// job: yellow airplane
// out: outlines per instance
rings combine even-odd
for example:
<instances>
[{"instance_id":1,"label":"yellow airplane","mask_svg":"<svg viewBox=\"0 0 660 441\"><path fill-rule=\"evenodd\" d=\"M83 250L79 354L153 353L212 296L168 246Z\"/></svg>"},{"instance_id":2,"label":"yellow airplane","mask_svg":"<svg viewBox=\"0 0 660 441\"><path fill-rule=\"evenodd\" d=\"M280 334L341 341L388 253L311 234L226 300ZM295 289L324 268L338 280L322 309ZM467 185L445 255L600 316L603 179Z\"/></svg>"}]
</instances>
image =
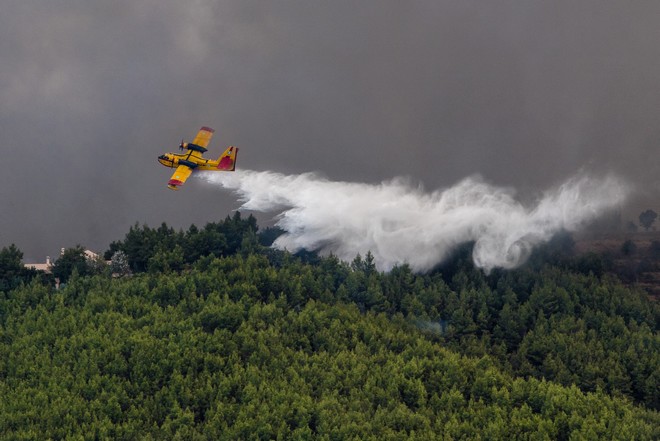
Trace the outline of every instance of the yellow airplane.
<instances>
[{"instance_id":1,"label":"yellow airplane","mask_svg":"<svg viewBox=\"0 0 660 441\"><path fill-rule=\"evenodd\" d=\"M207 147L215 130L208 127L201 127L192 143L187 143L182 140L179 149L189 151L181 154L169 153L159 156L158 160L162 165L176 169L168 183L168 189L177 190L184 183L194 170L225 171L234 171L235 167L238 148L233 146L228 147L217 160L212 160L204 159L202 155L207 151Z\"/></svg>"}]
</instances>

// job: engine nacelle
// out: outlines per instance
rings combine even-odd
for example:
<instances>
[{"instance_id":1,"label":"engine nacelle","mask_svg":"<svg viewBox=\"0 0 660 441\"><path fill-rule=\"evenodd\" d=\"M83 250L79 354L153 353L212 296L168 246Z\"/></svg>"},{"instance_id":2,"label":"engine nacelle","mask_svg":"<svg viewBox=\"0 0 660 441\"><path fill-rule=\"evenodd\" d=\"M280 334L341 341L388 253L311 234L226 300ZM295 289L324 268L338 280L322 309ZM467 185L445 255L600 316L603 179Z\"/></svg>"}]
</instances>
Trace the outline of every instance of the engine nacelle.
<instances>
[{"instance_id":1,"label":"engine nacelle","mask_svg":"<svg viewBox=\"0 0 660 441\"><path fill-rule=\"evenodd\" d=\"M207 150L206 148L192 143L187 143L185 146L186 149L199 152L201 153L205 153Z\"/></svg>"},{"instance_id":2,"label":"engine nacelle","mask_svg":"<svg viewBox=\"0 0 660 441\"><path fill-rule=\"evenodd\" d=\"M179 165L184 165L192 169L194 169L198 167L198 164L184 159L179 159L178 162Z\"/></svg>"}]
</instances>

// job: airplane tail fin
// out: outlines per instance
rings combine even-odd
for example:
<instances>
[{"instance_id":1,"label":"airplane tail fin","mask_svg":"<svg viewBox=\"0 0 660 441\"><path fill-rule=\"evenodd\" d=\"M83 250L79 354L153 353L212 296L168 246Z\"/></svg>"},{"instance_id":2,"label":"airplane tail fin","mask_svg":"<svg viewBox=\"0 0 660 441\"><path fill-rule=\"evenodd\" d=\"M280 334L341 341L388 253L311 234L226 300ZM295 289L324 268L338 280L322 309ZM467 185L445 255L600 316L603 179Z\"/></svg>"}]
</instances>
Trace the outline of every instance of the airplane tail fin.
<instances>
[{"instance_id":1,"label":"airplane tail fin","mask_svg":"<svg viewBox=\"0 0 660 441\"><path fill-rule=\"evenodd\" d=\"M220 170L229 171L235 171L236 159L238 148L233 146L229 146L218 159L218 164L217 168Z\"/></svg>"}]
</instances>

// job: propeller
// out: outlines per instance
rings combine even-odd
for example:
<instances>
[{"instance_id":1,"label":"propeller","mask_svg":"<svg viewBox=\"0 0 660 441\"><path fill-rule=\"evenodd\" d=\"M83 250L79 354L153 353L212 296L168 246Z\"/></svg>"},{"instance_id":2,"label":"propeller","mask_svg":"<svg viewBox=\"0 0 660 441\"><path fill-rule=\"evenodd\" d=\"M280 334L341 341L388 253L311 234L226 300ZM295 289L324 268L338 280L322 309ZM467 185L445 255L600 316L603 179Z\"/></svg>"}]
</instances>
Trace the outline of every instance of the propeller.
<instances>
[{"instance_id":1,"label":"propeller","mask_svg":"<svg viewBox=\"0 0 660 441\"><path fill-rule=\"evenodd\" d=\"M183 151L185 147L184 142L184 140L183 137L179 146L179 148L182 152Z\"/></svg>"}]
</instances>

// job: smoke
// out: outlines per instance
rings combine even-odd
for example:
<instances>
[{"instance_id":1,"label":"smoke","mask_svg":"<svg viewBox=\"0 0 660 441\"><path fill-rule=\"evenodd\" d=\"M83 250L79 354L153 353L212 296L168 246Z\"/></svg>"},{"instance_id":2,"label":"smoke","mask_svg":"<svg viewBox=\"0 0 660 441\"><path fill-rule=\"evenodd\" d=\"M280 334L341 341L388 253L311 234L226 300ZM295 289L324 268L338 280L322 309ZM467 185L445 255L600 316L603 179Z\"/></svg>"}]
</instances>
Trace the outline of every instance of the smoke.
<instances>
[{"instance_id":1,"label":"smoke","mask_svg":"<svg viewBox=\"0 0 660 441\"><path fill-rule=\"evenodd\" d=\"M311 173L288 175L265 171L238 170L234 173L200 173L201 178L235 192L242 203L242 208L262 212L279 212L276 225L286 231L274 242L275 247L292 251L303 249L331 253L348 262L360 253L371 251L378 269L387 270L398 264L407 263L416 271L429 270L441 262L460 244L474 242L473 256L474 264L487 272L494 268L514 268L525 262L534 246L547 241L559 230L576 231L609 210L617 208L629 193L628 185L616 177L595 178L579 175L544 193L533 206L527 207L515 199L514 189L493 186L476 177L468 177L449 188L429 192L405 178L397 178L375 185L360 183L330 181Z\"/></svg>"}]
</instances>

